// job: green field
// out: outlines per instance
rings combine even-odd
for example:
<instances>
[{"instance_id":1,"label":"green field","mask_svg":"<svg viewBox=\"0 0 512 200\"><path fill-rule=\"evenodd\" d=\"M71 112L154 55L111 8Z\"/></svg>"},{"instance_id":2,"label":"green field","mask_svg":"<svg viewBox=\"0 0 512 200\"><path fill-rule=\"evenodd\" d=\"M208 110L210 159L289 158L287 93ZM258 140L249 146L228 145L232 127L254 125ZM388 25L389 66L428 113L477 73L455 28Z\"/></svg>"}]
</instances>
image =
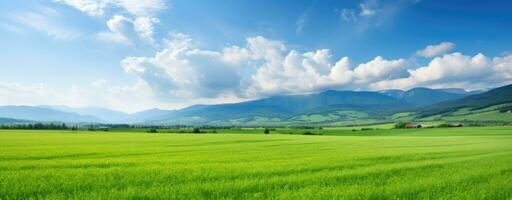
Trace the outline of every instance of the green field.
<instances>
[{"instance_id":1,"label":"green field","mask_svg":"<svg viewBox=\"0 0 512 200\"><path fill-rule=\"evenodd\" d=\"M236 131L227 131L217 134L185 134L121 132L24 131L5 130L0 132L0 199L314 199L512 199L512 127L481 127L477 128L467 128L355 131L336 129L314 130L323 132L324 136L314 136L279 134L278 130L269 135L262 134L261 130L245 130L247 134L240 134Z\"/></svg>"}]
</instances>

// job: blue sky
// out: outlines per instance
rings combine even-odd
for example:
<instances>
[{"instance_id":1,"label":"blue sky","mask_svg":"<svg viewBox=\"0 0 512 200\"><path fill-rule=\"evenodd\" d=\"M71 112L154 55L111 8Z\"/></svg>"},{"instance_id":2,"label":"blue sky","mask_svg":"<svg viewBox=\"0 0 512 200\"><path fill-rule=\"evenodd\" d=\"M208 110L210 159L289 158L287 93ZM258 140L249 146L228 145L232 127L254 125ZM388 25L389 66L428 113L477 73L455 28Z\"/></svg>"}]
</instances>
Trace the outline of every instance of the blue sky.
<instances>
[{"instance_id":1,"label":"blue sky","mask_svg":"<svg viewBox=\"0 0 512 200\"><path fill-rule=\"evenodd\" d=\"M0 105L13 104L31 105L54 104L73 106L99 106L132 112L155 107L171 109L199 103L212 103L233 102L284 94L296 94L316 92L328 89L355 90L407 89L420 86L437 88L446 87L459 87L467 89L484 89L512 83L512 1L442 1L410 0L300 1L268 0L258 1L140 0L36 0L30 1L0 1L0 8L0 70Z\"/></svg>"}]
</instances>

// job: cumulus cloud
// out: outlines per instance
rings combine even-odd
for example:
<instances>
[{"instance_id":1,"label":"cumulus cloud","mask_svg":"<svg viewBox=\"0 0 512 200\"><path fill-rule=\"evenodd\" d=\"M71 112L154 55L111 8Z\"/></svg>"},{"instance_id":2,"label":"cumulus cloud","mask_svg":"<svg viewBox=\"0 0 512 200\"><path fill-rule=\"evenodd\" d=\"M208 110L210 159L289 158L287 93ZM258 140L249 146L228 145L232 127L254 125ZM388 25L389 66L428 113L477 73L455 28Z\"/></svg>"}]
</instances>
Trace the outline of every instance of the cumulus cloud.
<instances>
[{"instance_id":1,"label":"cumulus cloud","mask_svg":"<svg viewBox=\"0 0 512 200\"><path fill-rule=\"evenodd\" d=\"M55 2L66 4L91 16L104 16L107 9L114 10L118 9L122 10L115 13L107 22L108 31L99 33L98 37L103 40L126 44L136 45L141 44L154 44L153 34L154 30L154 25L160 21L155 16L158 12L166 8L165 2L162 0L55 0Z\"/></svg>"},{"instance_id":2,"label":"cumulus cloud","mask_svg":"<svg viewBox=\"0 0 512 200\"><path fill-rule=\"evenodd\" d=\"M402 77L408 74L404 68L407 63L404 59L388 60L378 56L373 60L353 68L348 57L344 57L336 61L328 49L305 52L289 50L282 41L270 40L260 36L247 38L247 42L244 47L236 46L227 47L219 51L206 50L195 48L192 40L188 35L177 33L167 40L165 48L153 57L129 57L121 61L125 71L134 74L149 85L162 99L183 98L215 98L223 96L234 96L240 98L255 98L285 93L288 94L310 92L334 88L366 88L368 83Z\"/></svg>"},{"instance_id":3,"label":"cumulus cloud","mask_svg":"<svg viewBox=\"0 0 512 200\"><path fill-rule=\"evenodd\" d=\"M284 42L268 39L260 36L247 38L246 46L230 46L217 51L200 49L195 47L194 42L188 35L178 33L172 35L170 39L166 40L166 47L153 57L129 57L123 60L122 64L126 72L134 74L149 85L152 90L162 99L173 99L177 98L190 99L200 98L215 99L228 96L236 98L247 99L264 97L273 95L307 93L320 91L328 89L343 89L350 90L354 89L369 90L392 89L406 89L418 86L437 87L461 87L467 89L485 89L507 83L512 79L512 56L489 58L482 54L470 56L459 53L448 54L433 59L425 66L415 68L405 59L388 60L380 56L366 62L354 66L348 57L334 58L329 49L302 52L287 48Z\"/></svg>"},{"instance_id":4,"label":"cumulus cloud","mask_svg":"<svg viewBox=\"0 0 512 200\"><path fill-rule=\"evenodd\" d=\"M416 69L409 70L410 76L403 78L389 80L385 80L374 83L369 87L376 89L399 88L403 89L420 86L440 88L449 87L459 87L467 89L484 89L501 85L510 82L512 69L511 56L501 57L496 57L491 59L480 53L473 56L464 55L458 52L437 57L430 61L427 66L420 67Z\"/></svg>"},{"instance_id":5,"label":"cumulus cloud","mask_svg":"<svg viewBox=\"0 0 512 200\"><path fill-rule=\"evenodd\" d=\"M120 63L126 73L133 74L137 79L136 84L124 86L113 85L107 80L101 79L94 81L87 85L72 85L67 90L51 88L43 84L25 85L0 82L0 104L60 104L72 106L104 106L127 111L136 111L153 107L168 108L177 108L198 103L224 103L266 97L276 95L317 92L329 89L350 90L407 89L420 86L437 88L456 87L467 89L484 89L512 83L512 55L508 55L490 58L480 53L472 56L459 53L452 53L436 57L422 67L412 67L407 59L386 59L380 56L366 62L355 64L347 57L335 58L329 49L324 49L302 52L289 48L284 42L265 38L260 36L247 38L244 46L230 46L215 50L199 49L190 36L180 33L172 33L165 41L160 51L149 57L127 57Z\"/></svg>"},{"instance_id":6,"label":"cumulus cloud","mask_svg":"<svg viewBox=\"0 0 512 200\"><path fill-rule=\"evenodd\" d=\"M134 26L133 21L121 15L116 15L107 22L107 26L109 29L109 31L100 33L98 35L99 38L105 41L112 41L120 43L130 44L134 44L133 43L131 38L138 38L138 36L135 30Z\"/></svg>"},{"instance_id":7,"label":"cumulus cloud","mask_svg":"<svg viewBox=\"0 0 512 200\"><path fill-rule=\"evenodd\" d=\"M151 86L158 95L162 98L174 98L178 96L186 98L211 97L217 96L233 89L239 84L240 78L239 69L234 65L230 65L223 57L221 53L212 51L198 49L193 46L192 41L187 35L181 34L172 34L170 39L166 40L165 49L159 52L153 58L139 57L129 57L121 61L125 71L135 74Z\"/></svg>"},{"instance_id":8,"label":"cumulus cloud","mask_svg":"<svg viewBox=\"0 0 512 200\"><path fill-rule=\"evenodd\" d=\"M442 43L435 45L429 45L425 48L416 52L416 55L427 58L429 58L437 56L442 55L453 49L455 46L455 44L450 42L442 42Z\"/></svg>"},{"instance_id":9,"label":"cumulus cloud","mask_svg":"<svg viewBox=\"0 0 512 200\"><path fill-rule=\"evenodd\" d=\"M512 81L512 54L510 54L503 57L497 57L493 58L493 67L494 69L501 78L505 80L508 80L508 82Z\"/></svg>"},{"instance_id":10,"label":"cumulus cloud","mask_svg":"<svg viewBox=\"0 0 512 200\"><path fill-rule=\"evenodd\" d=\"M290 94L298 93L311 92L338 86L342 86L350 82L353 78L353 74L351 70L349 58L345 57L334 63L332 61L332 56L329 49L322 49L320 50L302 53L295 50L290 51L287 55L283 54L279 56L275 56L270 60L266 60L263 65L259 66L254 75L251 76L250 85L244 89L247 96L265 96L286 93Z\"/></svg>"},{"instance_id":11,"label":"cumulus cloud","mask_svg":"<svg viewBox=\"0 0 512 200\"><path fill-rule=\"evenodd\" d=\"M144 17L138 18L134 21L122 15L115 15L107 22L107 26L110 31L98 33L98 37L103 40L107 41L120 43L134 45L145 43L149 43L150 44L154 43L153 34L153 23L158 22L158 19L154 18L148 18Z\"/></svg>"},{"instance_id":12,"label":"cumulus cloud","mask_svg":"<svg viewBox=\"0 0 512 200\"><path fill-rule=\"evenodd\" d=\"M404 59L393 60L389 61L379 56L373 60L366 63L360 64L354 71L355 75L359 78L356 82L363 83L367 83L382 80L387 80L401 77L408 74L404 67L408 64Z\"/></svg>"}]
</instances>

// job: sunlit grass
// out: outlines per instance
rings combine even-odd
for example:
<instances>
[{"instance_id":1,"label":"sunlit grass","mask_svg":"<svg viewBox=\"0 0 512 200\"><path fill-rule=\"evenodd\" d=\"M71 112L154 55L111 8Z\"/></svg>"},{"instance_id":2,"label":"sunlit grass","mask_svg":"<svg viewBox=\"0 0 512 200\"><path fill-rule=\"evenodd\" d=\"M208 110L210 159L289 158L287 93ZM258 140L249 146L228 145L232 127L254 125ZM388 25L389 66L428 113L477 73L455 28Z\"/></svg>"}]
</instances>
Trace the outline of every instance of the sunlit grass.
<instances>
[{"instance_id":1,"label":"sunlit grass","mask_svg":"<svg viewBox=\"0 0 512 200\"><path fill-rule=\"evenodd\" d=\"M508 127L468 128L367 131L372 136L311 136L275 134L168 134L40 131L0 131L0 199L25 199L29 198L58 199L207 199L215 198L232 199L342 199L423 199L427 198L462 199L510 199L512 195L512 130ZM324 130L328 133L357 134L346 130Z\"/></svg>"}]
</instances>

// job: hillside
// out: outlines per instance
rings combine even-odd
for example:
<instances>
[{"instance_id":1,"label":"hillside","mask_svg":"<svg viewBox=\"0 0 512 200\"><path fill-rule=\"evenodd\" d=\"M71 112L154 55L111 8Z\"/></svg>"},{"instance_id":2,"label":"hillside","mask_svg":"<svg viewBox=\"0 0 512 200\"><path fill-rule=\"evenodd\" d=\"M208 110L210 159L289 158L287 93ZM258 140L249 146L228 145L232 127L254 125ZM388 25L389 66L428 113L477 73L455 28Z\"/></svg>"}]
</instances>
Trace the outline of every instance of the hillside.
<instances>
[{"instance_id":1,"label":"hillside","mask_svg":"<svg viewBox=\"0 0 512 200\"><path fill-rule=\"evenodd\" d=\"M175 111L173 110L164 110L153 108L155 109L151 109L131 114L130 114L125 118L122 121L122 123L138 123L156 121L172 118Z\"/></svg>"},{"instance_id":2,"label":"hillside","mask_svg":"<svg viewBox=\"0 0 512 200\"><path fill-rule=\"evenodd\" d=\"M122 112L103 108L97 107L82 107L76 108L65 106L53 106L48 105L44 106L38 106L40 107L70 113L72 113L84 116L93 116L98 118L105 122L111 123L120 122L124 121L124 120L130 116L129 114Z\"/></svg>"},{"instance_id":3,"label":"hillside","mask_svg":"<svg viewBox=\"0 0 512 200\"><path fill-rule=\"evenodd\" d=\"M429 106L423 108L418 111L419 116L423 117L446 113L454 112L462 108L467 108L471 110L484 108L495 105L508 103L512 102L512 85L505 86L490 90L486 92L465 97L460 99L443 102L439 103Z\"/></svg>"},{"instance_id":4,"label":"hillside","mask_svg":"<svg viewBox=\"0 0 512 200\"><path fill-rule=\"evenodd\" d=\"M239 103L212 105L198 105L189 107L175 112L166 119L153 121L161 123L169 122L176 123L206 123L214 121L229 121L247 118L254 118L259 117L285 119L304 114L329 113L343 110L364 112L376 115L383 115L411 108L408 104L389 96L374 92L335 91L330 90L321 93L305 95L278 96L258 100Z\"/></svg>"},{"instance_id":5,"label":"hillside","mask_svg":"<svg viewBox=\"0 0 512 200\"><path fill-rule=\"evenodd\" d=\"M419 88L414 88L406 91L398 90L390 90L380 91L380 93L393 97L397 99L405 102L416 107L421 107L426 106L445 101L458 99L469 95L470 93L462 89L441 89Z\"/></svg>"},{"instance_id":6,"label":"hillside","mask_svg":"<svg viewBox=\"0 0 512 200\"><path fill-rule=\"evenodd\" d=\"M41 106L37 107L23 106L6 106L0 107L0 117L48 122L56 121L74 123L80 122L97 123L124 123L147 124L182 124L197 125L201 124L222 125L245 125L249 126L270 125L346 125L379 123L411 119L449 120L462 119L479 119L483 117L497 118L506 120L509 116L503 116L496 110L481 112L462 113L458 115L434 116L440 114L454 112L464 108L471 110L512 102L511 86L505 86L491 91L469 96L470 92L460 89L442 89L414 88L408 91L396 90L390 90L374 92L354 91L340 91L330 90L318 93L302 95L289 95L277 96L256 100L237 103L210 105L195 105L179 110L170 110L152 109L130 114L107 109L94 107L74 108L62 106Z\"/></svg>"}]
</instances>

